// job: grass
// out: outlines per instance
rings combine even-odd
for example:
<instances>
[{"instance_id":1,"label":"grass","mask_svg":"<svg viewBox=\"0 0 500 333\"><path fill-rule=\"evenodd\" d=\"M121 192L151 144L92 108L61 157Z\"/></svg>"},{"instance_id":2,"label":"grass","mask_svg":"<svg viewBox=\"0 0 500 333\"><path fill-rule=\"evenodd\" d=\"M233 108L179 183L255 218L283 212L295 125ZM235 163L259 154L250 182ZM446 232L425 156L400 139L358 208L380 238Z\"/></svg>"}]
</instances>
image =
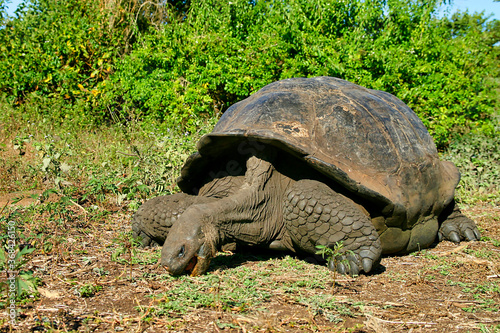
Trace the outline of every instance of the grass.
<instances>
[{"instance_id":1,"label":"grass","mask_svg":"<svg viewBox=\"0 0 500 333\"><path fill-rule=\"evenodd\" d=\"M480 201L489 202L493 205L500 206L500 135L490 136L492 137L476 134L468 134L463 137L454 139L450 146L441 156L445 160L453 162L459 169L461 173L461 181L457 189L457 196L460 202L467 204L473 204Z\"/></svg>"},{"instance_id":2,"label":"grass","mask_svg":"<svg viewBox=\"0 0 500 333\"><path fill-rule=\"evenodd\" d=\"M211 130L213 123L200 123L200 131L196 133L185 133L173 130L162 130L155 126L133 123L122 126L104 127L90 131L74 128L69 124L65 124L60 127L55 127L42 120L27 122L25 126L10 130L14 125L2 127L2 140L0 144L0 151L6 151L8 145L14 148L9 159L2 159L0 166L3 172L0 178L0 192L12 192L49 189L62 196L77 197L78 202L91 202L97 206L106 202L120 205L125 202L132 210L137 209L139 202L148 197L164 194L169 194L175 191L175 180L179 174L182 165L187 156L195 150L195 145L201 135ZM6 110L7 115L14 110Z\"/></svg>"},{"instance_id":3,"label":"grass","mask_svg":"<svg viewBox=\"0 0 500 333\"><path fill-rule=\"evenodd\" d=\"M199 132L187 134L175 129L168 130L156 125L135 123L93 129L75 128L69 123L55 125L41 119L27 119L19 113L30 111L16 110L0 103L0 196L9 197L11 203L0 206L2 226L11 219L16 222L17 242L33 252L25 252L18 262L31 285L18 295L17 303L25 317L21 322L34 326L35 318L49 330L68 330L70 324L85 330L109 330L119 327L132 331L147 327L177 330L203 328L212 321L215 330L280 331L376 331L382 327L403 331L415 327L433 326L433 320L444 298L457 321L472 330L498 332L498 324L490 320L500 308L498 273L500 232L496 226L500 218L498 210L500 178L498 159L499 138L468 136L457 140L441 156L461 166L463 181L457 191L457 198L467 213L478 222L483 234L482 240L456 252L447 249L445 243L409 256L383 259L382 271L370 276L363 275L354 279L335 276L327 269L288 255L249 253L221 253L215 258L208 274L197 278L185 276L174 278L155 268L159 255L158 249L138 249L130 234L130 216L144 200L154 196L176 192L175 180L186 157L195 150L195 144L202 135L210 131L216 121L200 122ZM38 317L34 309L57 309L62 304L73 310L64 313L56 311ZM51 289L63 294L62 298L49 298ZM3 287L0 306L5 306L8 299ZM7 331L5 320L0 326L0 332ZM466 316L472 313L480 319L471 320ZM7 237L1 236L0 240L4 245Z\"/></svg>"},{"instance_id":4,"label":"grass","mask_svg":"<svg viewBox=\"0 0 500 333\"><path fill-rule=\"evenodd\" d=\"M500 304L495 299L500 292L500 287L498 283L492 282L488 282L480 284L476 283L464 283L452 281L448 281L448 284L452 285L457 285L462 288L462 292L468 296L472 296L473 301L473 305L468 306L464 307L464 311L469 312L477 312L482 310L485 311L498 313L500 310Z\"/></svg>"}]
</instances>

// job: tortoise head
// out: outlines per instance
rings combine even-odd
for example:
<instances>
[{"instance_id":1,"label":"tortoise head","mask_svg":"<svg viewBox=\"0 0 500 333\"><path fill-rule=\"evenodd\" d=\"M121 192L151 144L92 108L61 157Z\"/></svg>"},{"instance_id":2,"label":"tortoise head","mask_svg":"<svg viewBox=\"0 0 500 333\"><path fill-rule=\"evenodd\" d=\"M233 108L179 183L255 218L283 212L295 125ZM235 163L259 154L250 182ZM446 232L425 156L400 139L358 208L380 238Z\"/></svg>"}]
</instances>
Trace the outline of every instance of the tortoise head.
<instances>
[{"instance_id":1,"label":"tortoise head","mask_svg":"<svg viewBox=\"0 0 500 333\"><path fill-rule=\"evenodd\" d=\"M180 275L187 271L193 276L201 275L207 271L212 257L212 253L203 229L203 215L201 210L196 207L189 207L174 224L171 228L163 246L161 254L161 263L171 275Z\"/></svg>"}]
</instances>

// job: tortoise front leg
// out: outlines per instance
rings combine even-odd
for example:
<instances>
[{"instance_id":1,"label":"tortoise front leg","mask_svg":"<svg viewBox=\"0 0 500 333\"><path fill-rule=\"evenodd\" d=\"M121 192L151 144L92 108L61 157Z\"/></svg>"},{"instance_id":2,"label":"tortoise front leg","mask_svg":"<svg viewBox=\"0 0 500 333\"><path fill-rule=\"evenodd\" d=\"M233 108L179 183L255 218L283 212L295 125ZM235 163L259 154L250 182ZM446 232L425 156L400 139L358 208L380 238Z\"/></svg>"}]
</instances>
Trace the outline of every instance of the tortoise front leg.
<instances>
[{"instance_id":1,"label":"tortoise front leg","mask_svg":"<svg viewBox=\"0 0 500 333\"><path fill-rule=\"evenodd\" d=\"M178 219L187 208L194 204L201 204L217 200L213 198L196 196L183 193L175 193L177 194L156 197L147 201L137 210L132 219L132 228L134 237L141 237L141 246L159 245L163 244L173 223Z\"/></svg>"},{"instance_id":2,"label":"tortoise front leg","mask_svg":"<svg viewBox=\"0 0 500 333\"><path fill-rule=\"evenodd\" d=\"M358 275L362 270L367 273L380 262L382 250L379 236L369 217L351 200L337 193L321 182L310 180L300 180L291 186L287 191L284 198L284 209L283 213L286 225L294 246L298 250L314 254L317 250L316 245L323 245L333 249L336 243L343 242L342 254L337 262L330 262L329 268L344 274ZM344 264L346 259L349 265Z\"/></svg>"}]
</instances>

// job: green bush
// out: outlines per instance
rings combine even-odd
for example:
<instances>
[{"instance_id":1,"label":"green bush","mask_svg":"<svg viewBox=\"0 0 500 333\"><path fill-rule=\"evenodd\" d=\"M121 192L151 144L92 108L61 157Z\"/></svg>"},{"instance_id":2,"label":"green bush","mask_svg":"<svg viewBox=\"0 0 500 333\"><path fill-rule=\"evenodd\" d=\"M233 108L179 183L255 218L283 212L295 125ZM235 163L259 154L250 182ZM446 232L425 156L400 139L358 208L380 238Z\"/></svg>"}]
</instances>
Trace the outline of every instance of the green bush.
<instances>
[{"instance_id":1,"label":"green bush","mask_svg":"<svg viewBox=\"0 0 500 333\"><path fill-rule=\"evenodd\" d=\"M149 29L155 19L150 9L156 5L153 0L145 3L135 0L103 1L70 0L66 1L50 0L32 0L21 3L14 18L8 18L5 13L4 0L0 4L1 15L3 26L0 31L0 94L11 104L21 106L27 103L39 105L38 113L53 120L63 121L67 117L82 123L99 123L112 118L109 114L95 114L94 109L95 100L99 97L105 81L113 71L115 62L130 49L140 31ZM145 20L146 15L150 21Z\"/></svg>"},{"instance_id":2,"label":"green bush","mask_svg":"<svg viewBox=\"0 0 500 333\"><path fill-rule=\"evenodd\" d=\"M258 1L164 1L125 0L96 2L83 0L32 0L0 29L0 66L6 69L0 72L0 91L7 99L22 107L23 103L40 104L37 113L58 120L68 117L80 123L100 124L134 119L163 124L167 127L179 126L192 132L200 118L216 117L233 104L269 83L283 78L325 75L339 77L367 87L386 91L399 97L417 112L431 132L439 147L446 147L453 135L473 130L488 134L494 132L491 117L496 105L494 78L498 76L498 46L500 26L497 20L490 21L482 14L457 13L450 17L437 18L436 13L443 0L363 0L341 1L322 0Z\"/></svg>"},{"instance_id":3,"label":"green bush","mask_svg":"<svg viewBox=\"0 0 500 333\"><path fill-rule=\"evenodd\" d=\"M442 158L453 162L459 169L461 173L461 181L457 189L457 198L462 202L468 204L472 204L478 201L488 201L495 205L500 205L500 135L498 131L495 136L488 136L473 134L469 134L453 140L448 149L442 154Z\"/></svg>"},{"instance_id":4,"label":"green bush","mask_svg":"<svg viewBox=\"0 0 500 333\"><path fill-rule=\"evenodd\" d=\"M293 0L285 2L227 2L205 1L192 3L185 20L167 25L156 33L143 36L130 54L117 64L117 70L110 78L101 106L117 110L124 118L132 115L173 124L191 125L196 116L213 116L271 82L289 77L326 75L339 77L371 88L383 90L397 95L419 114L440 147L447 145L453 133L463 133L475 128L490 134L492 130L491 116L496 102L493 93L493 82L486 79L494 74L493 62L496 50L493 44L499 39L493 34L495 25L488 24L482 15L457 14L450 18L437 19L434 15L440 1L352 1L346 2Z\"/></svg>"},{"instance_id":5,"label":"green bush","mask_svg":"<svg viewBox=\"0 0 500 333\"><path fill-rule=\"evenodd\" d=\"M111 44L103 44L104 37L100 22L103 17L95 2L72 0L62 2L50 0L36 0L31 4L24 6L18 10L18 18L7 21L6 27L0 30L0 66L4 69L0 73L0 90L15 99L15 103L22 103L30 93L51 97L61 97L71 102L88 95L97 94L94 88L96 82L106 76L111 70L109 60L116 52Z\"/></svg>"}]
</instances>

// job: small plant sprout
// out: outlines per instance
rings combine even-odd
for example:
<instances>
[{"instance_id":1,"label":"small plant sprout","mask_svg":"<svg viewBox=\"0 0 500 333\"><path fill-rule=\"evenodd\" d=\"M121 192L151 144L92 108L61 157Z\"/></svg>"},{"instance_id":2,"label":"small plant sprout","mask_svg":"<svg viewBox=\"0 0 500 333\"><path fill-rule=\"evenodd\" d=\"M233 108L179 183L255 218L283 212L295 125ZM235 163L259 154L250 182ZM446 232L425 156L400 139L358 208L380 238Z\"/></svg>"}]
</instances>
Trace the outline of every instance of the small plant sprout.
<instances>
[{"instance_id":1,"label":"small plant sprout","mask_svg":"<svg viewBox=\"0 0 500 333\"><path fill-rule=\"evenodd\" d=\"M19 155L23 156L25 154L26 150L26 143L29 143L32 136L33 135L23 135L21 136L16 136L15 139L12 140L14 150L18 150L19 151Z\"/></svg>"},{"instance_id":2,"label":"small plant sprout","mask_svg":"<svg viewBox=\"0 0 500 333\"><path fill-rule=\"evenodd\" d=\"M119 235L121 236L113 241L121 245L111 256L111 260L124 264L128 264L130 269L129 272L129 279L132 280L132 269L134 262L134 257L136 254L136 248L140 243L134 238L127 235ZM122 258L124 254L126 259Z\"/></svg>"},{"instance_id":3,"label":"small plant sprout","mask_svg":"<svg viewBox=\"0 0 500 333\"><path fill-rule=\"evenodd\" d=\"M0 269L6 273L7 277L6 281L10 281L12 278L15 282L15 293L18 297L25 293L33 292L37 292L37 281L32 272L23 269L30 260L25 257L32 253L36 248L32 248L24 247L20 250L16 252L13 260L12 261L8 251L7 252L3 246L0 249ZM7 287L7 282L0 282L0 291Z\"/></svg>"},{"instance_id":4,"label":"small plant sprout","mask_svg":"<svg viewBox=\"0 0 500 333\"><path fill-rule=\"evenodd\" d=\"M317 250L316 254L321 255L323 259L327 260L327 267L336 267L333 271L333 290L335 290L338 272L336 268L340 264L346 265L349 271L350 267L349 261L345 258L345 254L348 253L354 255L353 251L347 250L343 250L344 245L342 241L336 242L333 248L323 245L316 245Z\"/></svg>"},{"instance_id":5,"label":"small plant sprout","mask_svg":"<svg viewBox=\"0 0 500 333\"><path fill-rule=\"evenodd\" d=\"M100 285L88 283L84 285L78 289L78 293L79 293L81 297L91 297L101 290L102 290L102 286Z\"/></svg>"}]
</instances>

